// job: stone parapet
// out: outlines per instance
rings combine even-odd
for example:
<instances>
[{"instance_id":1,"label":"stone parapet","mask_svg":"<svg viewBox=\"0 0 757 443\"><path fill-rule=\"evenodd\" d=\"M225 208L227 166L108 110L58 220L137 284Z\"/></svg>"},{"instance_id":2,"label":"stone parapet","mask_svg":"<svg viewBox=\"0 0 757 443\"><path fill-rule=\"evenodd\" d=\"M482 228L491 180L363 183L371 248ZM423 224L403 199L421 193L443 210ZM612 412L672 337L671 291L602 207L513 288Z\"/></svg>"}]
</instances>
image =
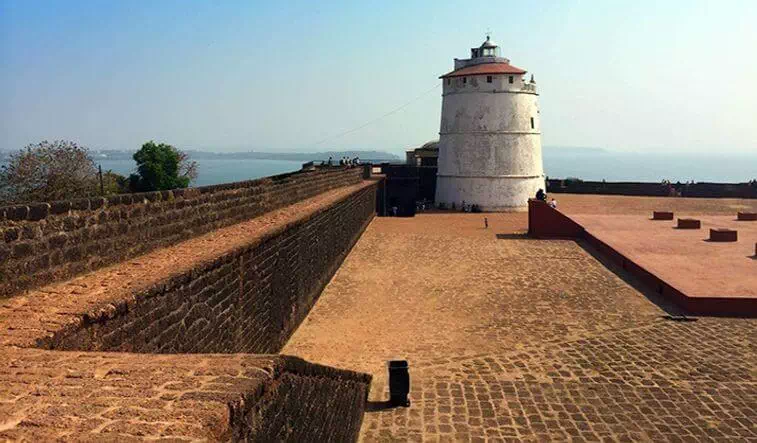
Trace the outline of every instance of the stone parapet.
<instances>
[{"instance_id":1,"label":"stone parapet","mask_svg":"<svg viewBox=\"0 0 757 443\"><path fill-rule=\"evenodd\" d=\"M97 198L22 205L0 208L0 297L7 297L18 291L39 286L90 271L227 226L249 219L338 187L358 183L361 179L361 169L324 168L314 171L293 173L242 182L168 191L117 195L106 198Z\"/></svg>"},{"instance_id":2,"label":"stone parapet","mask_svg":"<svg viewBox=\"0 0 757 443\"><path fill-rule=\"evenodd\" d=\"M324 287L374 216L377 181L359 181L253 218L63 282L53 283L0 301L0 440L27 440L128 441L150 439L221 441L356 441L359 432L371 379L369 375L312 364L297 358L280 355L253 355L278 352L312 307Z\"/></svg>"}]
</instances>

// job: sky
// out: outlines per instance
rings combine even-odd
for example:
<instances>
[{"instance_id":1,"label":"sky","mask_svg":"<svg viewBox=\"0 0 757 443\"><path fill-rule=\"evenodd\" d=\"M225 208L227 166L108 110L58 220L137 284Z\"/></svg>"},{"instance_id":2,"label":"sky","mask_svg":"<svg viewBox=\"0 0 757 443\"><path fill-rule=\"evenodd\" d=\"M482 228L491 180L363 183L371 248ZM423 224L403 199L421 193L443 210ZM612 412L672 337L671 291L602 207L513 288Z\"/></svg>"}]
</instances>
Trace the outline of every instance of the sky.
<instances>
[{"instance_id":1,"label":"sky","mask_svg":"<svg viewBox=\"0 0 757 443\"><path fill-rule=\"evenodd\" d=\"M440 76L452 69L454 58L468 58L470 48L481 44L487 30L513 64L534 74L539 91L543 145L598 147L614 151L714 153L757 153L757 2L753 0L690 0L470 2L422 1L293 1L287 2L162 0L158 1L0 0L0 149L17 149L40 140L69 139L94 149L136 149L147 140L167 142L184 149L306 152L345 149L381 150L398 153L438 137L441 101Z\"/></svg>"}]
</instances>

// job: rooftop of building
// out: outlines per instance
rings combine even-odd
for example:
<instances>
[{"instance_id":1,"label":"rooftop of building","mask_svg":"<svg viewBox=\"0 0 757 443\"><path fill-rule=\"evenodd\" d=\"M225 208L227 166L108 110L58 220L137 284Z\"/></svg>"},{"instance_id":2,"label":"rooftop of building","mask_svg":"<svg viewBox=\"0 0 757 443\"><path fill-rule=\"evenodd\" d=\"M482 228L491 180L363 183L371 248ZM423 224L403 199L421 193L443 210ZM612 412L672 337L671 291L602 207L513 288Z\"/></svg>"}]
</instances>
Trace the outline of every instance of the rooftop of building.
<instances>
[{"instance_id":1,"label":"rooftop of building","mask_svg":"<svg viewBox=\"0 0 757 443\"><path fill-rule=\"evenodd\" d=\"M503 74L522 75L526 73L527 71L503 62L493 62L489 63L482 63L457 69L439 77L442 78L448 78L464 76L481 75L499 75Z\"/></svg>"}]
</instances>

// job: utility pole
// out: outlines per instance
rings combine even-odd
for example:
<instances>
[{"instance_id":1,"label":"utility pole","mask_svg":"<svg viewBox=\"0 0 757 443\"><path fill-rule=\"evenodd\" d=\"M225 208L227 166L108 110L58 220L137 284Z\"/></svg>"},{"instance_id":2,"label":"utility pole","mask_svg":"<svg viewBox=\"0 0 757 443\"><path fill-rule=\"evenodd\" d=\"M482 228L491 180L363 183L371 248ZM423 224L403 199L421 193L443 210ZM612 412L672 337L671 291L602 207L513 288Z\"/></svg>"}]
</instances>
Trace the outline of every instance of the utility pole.
<instances>
[{"instance_id":1,"label":"utility pole","mask_svg":"<svg viewBox=\"0 0 757 443\"><path fill-rule=\"evenodd\" d=\"M100 190L101 196L104 196L104 185L103 180L102 169L101 165L98 165L98 171L100 186Z\"/></svg>"}]
</instances>

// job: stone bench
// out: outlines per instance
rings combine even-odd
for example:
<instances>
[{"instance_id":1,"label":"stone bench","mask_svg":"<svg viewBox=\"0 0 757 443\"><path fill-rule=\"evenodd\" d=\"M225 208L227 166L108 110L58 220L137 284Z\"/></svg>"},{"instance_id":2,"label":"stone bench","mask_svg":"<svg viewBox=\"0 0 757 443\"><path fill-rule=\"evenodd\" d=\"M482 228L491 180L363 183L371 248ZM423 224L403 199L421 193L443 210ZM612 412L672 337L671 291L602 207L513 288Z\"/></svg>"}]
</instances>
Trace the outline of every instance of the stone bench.
<instances>
[{"instance_id":1,"label":"stone bench","mask_svg":"<svg viewBox=\"0 0 757 443\"><path fill-rule=\"evenodd\" d=\"M710 236L709 240L715 242L733 242L737 241L737 231L730 229L710 229Z\"/></svg>"},{"instance_id":2,"label":"stone bench","mask_svg":"<svg viewBox=\"0 0 757 443\"><path fill-rule=\"evenodd\" d=\"M740 221L757 221L757 212L738 212L737 215L737 220Z\"/></svg>"},{"instance_id":3,"label":"stone bench","mask_svg":"<svg viewBox=\"0 0 757 443\"><path fill-rule=\"evenodd\" d=\"M701 229L701 221L697 219L687 218L679 218L677 226L678 229Z\"/></svg>"},{"instance_id":4,"label":"stone bench","mask_svg":"<svg viewBox=\"0 0 757 443\"><path fill-rule=\"evenodd\" d=\"M674 216L674 212L660 211L653 211L653 215L652 219L655 220L673 220Z\"/></svg>"}]
</instances>

